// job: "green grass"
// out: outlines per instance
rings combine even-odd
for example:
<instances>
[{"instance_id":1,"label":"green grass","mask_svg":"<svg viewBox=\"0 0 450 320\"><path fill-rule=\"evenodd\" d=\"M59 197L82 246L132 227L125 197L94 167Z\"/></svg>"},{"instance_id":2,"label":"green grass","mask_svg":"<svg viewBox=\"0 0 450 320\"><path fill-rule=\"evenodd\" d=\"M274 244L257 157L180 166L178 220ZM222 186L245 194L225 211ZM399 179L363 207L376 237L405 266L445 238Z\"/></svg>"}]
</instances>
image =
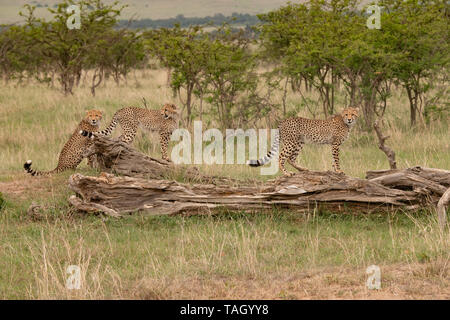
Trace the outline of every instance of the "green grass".
<instances>
[{"instance_id":1,"label":"green grass","mask_svg":"<svg viewBox=\"0 0 450 320\"><path fill-rule=\"evenodd\" d=\"M232 213L222 210L215 215L158 217L137 213L118 220L76 213L69 205L67 199L73 193L66 185L72 170L47 178L34 178L24 174L22 166L27 159L32 159L34 169L49 170L56 166L59 152L87 109L94 107L104 111L103 128L107 125L115 111L127 105L141 106L144 96L151 108L157 108L168 101L176 102L165 84L165 72L160 69L137 74L137 79L117 87L111 83L100 87L94 99L86 86L78 88L73 96L65 97L55 89L32 83L24 87L5 85L0 94L0 193L4 201L0 216L0 299L21 298L147 298L151 299L170 298L284 298L449 298L449 230L440 231L433 210L410 213L402 212L363 214L354 213L336 214L318 208L309 212L278 211L247 213ZM448 124L445 120L420 126L416 131L408 127L408 108L404 94L396 92L387 111L384 133L390 136L386 143L396 151L399 168L417 165L450 169L450 154ZM383 153L378 149L375 135L356 127L341 149L341 167L350 176L364 177L366 170L387 169L388 163ZM274 176L260 176L259 171L244 165L199 165L201 173L244 179L267 180ZM332 169L329 146L306 146L297 160L301 165L316 170ZM373 293L365 289L366 269L371 264L380 265L383 276L383 290ZM161 157L156 136L139 132L134 147L155 157ZM82 267L83 286L81 290L70 291L65 288L66 269L71 263ZM287 101L288 110L294 109L301 98L290 92ZM98 175L83 162L76 171L86 175ZM33 216L26 213L32 202L42 206ZM306 110L300 109L299 114L308 117ZM183 181L182 174L177 173L176 180Z\"/></svg>"},{"instance_id":2,"label":"green grass","mask_svg":"<svg viewBox=\"0 0 450 320\"><path fill-rule=\"evenodd\" d=\"M270 213L249 214L224 212L211 216L146 216L142 214L135 214L124 219L110 219L104 220L91 216L67 215L68 205L62 200L52 208L47 210L38 221L31 221L23 215L29 203L12 203L8 201L1 218L0 257L0 298L71 298L64 286L67 266L74 264L82 266L86 283L80 297L87 298L125 298L130 296L127 290L143 279L168 279L177 277L214 279L229 278L262 279L278 275L295 275L306 271L330 267L348 267L364 271L370 264L383 265L402 263L415 264L435 262L439 264L438 270L430 277L444 285L448 252L444 251L448 237L439 231L433 217L425 212L419 212L411 216L402 213L361 215L349 214L335 214L324 211L301 213L274 210Z\"/></svg>"},{"instance_id":3,"label":"green grass","mask_svg":"<svg viewBox=\"0 0 450 320\"><path fill-rule=\"evenodd\" d=\"M107 125L115 111L124 106L130 105L141 106L143 96L147 100L150 108L157 108L167 102L179 102L171 97L171 90L165 87L165 71L153 70L138 75L138 82L129 79L128 85L116 86L110 83L105 87L100 87L95 98L90 95L87 87L78 88L73 96L64 97L55 89L51 89L41 85L31 84L22 89L11 85L4 87L0 96L0 144L2 149L0 155L0 176L22 172L22 165L25 160L32 159L34 168L44 170L53 169L56 165L60 151L86 110L96 108L104 112L102 128ZM427 126L420 124L418 130L410 130L408 123L408 107L406 97L399 93L395 93L387 112L383 133L391 136L386 142L396 153L399 168L419 165L446 169L450 169L450 152L449 125L448 121L433 122ZM341 167L347 174L358 177L364 177L367 170L383 169L388 167L387 159L377 146L378 142L373 132L368 133L358 127L351 131L350 138L341 147ZM300 165L315 170L331 170L331 152L329 146L306 145L297 160ZM232 171L230 165L216 166L202 165L201 169L207 173L215 173L238 178L256 177L265 180L272 177L259 176L259 170L243 165L233 165ZM156 134L139 133L134 145L141 151L156 156L160 156L158 139ZM293 109L300 98L297 94L289 93L287 101L288 110ZM298 115L310 117L305 109L301 109ZM401 121L397 120L399 115L405 115ZM266 123L261 123L261 127L266 127ZM310 98L317 99L312 93ZM121 130L116 130L116 137ZM282 97L274 96L275 100Z\"/></svg>"}]
</instances>

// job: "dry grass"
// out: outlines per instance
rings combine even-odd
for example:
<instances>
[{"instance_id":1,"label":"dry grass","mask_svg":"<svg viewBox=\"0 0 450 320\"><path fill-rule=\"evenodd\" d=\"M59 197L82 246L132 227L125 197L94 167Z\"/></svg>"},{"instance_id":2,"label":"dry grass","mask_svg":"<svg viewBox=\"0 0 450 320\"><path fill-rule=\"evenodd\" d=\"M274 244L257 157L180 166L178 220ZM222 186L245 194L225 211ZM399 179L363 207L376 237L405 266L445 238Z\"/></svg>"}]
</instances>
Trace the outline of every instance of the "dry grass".
<instances>
[{"instance_id":1,"label":"dry grass","mask_svg":"<svg viewBox=\"0 0 450 320\"><path fill-rule=\"evenodd\" d=\"M11 85L4 87L0 100L0 143L2 150L0 157L2 180L10 173L22 172L21 164L28 159L32 159L36 168L44 170L53 169L56 165L60 149L71 134L86 110L96 107L104 112L104 127L117 109L129 105L141 106L144 96L151 108L158 108L163 104L170 101L179 105L177 99L172 98L172 91L165 86L166 75L164 71L153 70L131 76L127 83L117 87L111 83L99 89L95 98L90 95L88 88L78 88L74 96L64 97L55 89L51 89L38 85L30 85L22 89ZM450 163L448 122L444 121L432 123L426 127L420 127L416 130L411 130L408 125L406 97L398 91L392 100L383 130L391 137L387 142L397 153L399 167L418 165L448 169ZM386 169L387 161L384 155L377 147L377 141L374 133L368 133L356 128L341 149L341 161L343 169L349 175L363 177L368 169ZM331 153L328 146L311 146L307 144L297 160L301 165L311 169L320 170L331 169ZM231 171L228 165L216 166L203 165L202 170L208 173L215 173L238 177L256 176L258 171L243 165L235 165ZM157 141L156 136L140 132L134 144L144 152L159 156L159 144L151 141ZM296 94L289 93L287 103L289 110L298 110L297 114L307 117L311 116L301 104L301 97ZM340 97L337 104L342 107L346 102ZM274 101L281 101L281 93L274 97ZM318 100L315 95L311 94L312 98ZM262 122L260 127L268 126ZM117 129L116 136L121 132Z\"/></svg>"},{"instance_id":2,"label":"dry grass","mask_svg":"<svg viewBox=\"0 0 450 320\"><path fill-rule=\"evenodd\" d=\"M58 209L49 210L39 221L11 219L12 211L7 208L6 214L10 219L2 220L0 266L3 270L0 277L0 298L74 299L335 299L450 299L449 276L448 233L440 232L432 217L396 215L388 217L381 215L363 218L355 216L337 217L333 214L317 213L308 216L285 212L249 217L238 215L210 217L149 217L138 215L119 221L102 221L97 218L85 219L65 213L58 213ZM368 290L365 285L367 277L364 270L373 263L381 267L382 286L380 290ZM69 291L65 286L68 276L65 269L70 265L78 265L81 269L81 289Z\"/></svg>"},{"instance_id":3,"label":"dry grass","mask_svg":"<svg viewBox=\"0 0 450 320\"><path fill-rule=\"evenodd\" d=\"M154 70L130 76L129 82L118 87L110 83L99 89L94 99L87 88L78 88L74 96L64 97L56 90L33 84L23 87L5 86L0 95L0 189L7 202L0 216L0 298L78 299L129 298L156 299L191 298L337 299L422 298L449 299L449 231L439 231L434 212L403 213L399 212L366 215L348 214L340 215L321 210L303 213L285 211L251 215L223 212L216 216L186 217L152 217L136 214L121 220L103 220L98 217L86 217L74 212L66 201L71 192L66 186L69 171L50 178L33 178L23 174L22 163L31 158L36 169L53 169L60 149L72 132L85 110L93 107L104 110L106 124L118 108L128 105L141 105L144 96L151 107L156 108L169 101L175 102L165 84L165 71ZM397 92L390 107L385 130L391 137L387 143L397 152L399 167L419 165L449 169L450 163L448 124L444 121L410 130L407 123L407 107L405 97ZM368 169L385 169L388 164L382 152L378 150L374 136L357 128L342 148L342 165L347 174L362 177ZM298 160L303 166L320 170L332 168L328 146L308 146ZM199 168L206 173L235 177L272 178L259 176L257 171L243 165L203 165ZM382 289L377 291L367 290L365 269L372 264L380 265L382 274ZM66 290L66 268L70 265L80 265L83 285L80 290ZM134 145L143 152L159 157L159 144L145 134L141 134ZM309 116L300 105L300 96L289 93L287 107L305 116ZM29 217L25 211L33 201L44 207L37 217ZM82 164L77 170L85 174L97 174Z\"/></svg>"}]
</instances>

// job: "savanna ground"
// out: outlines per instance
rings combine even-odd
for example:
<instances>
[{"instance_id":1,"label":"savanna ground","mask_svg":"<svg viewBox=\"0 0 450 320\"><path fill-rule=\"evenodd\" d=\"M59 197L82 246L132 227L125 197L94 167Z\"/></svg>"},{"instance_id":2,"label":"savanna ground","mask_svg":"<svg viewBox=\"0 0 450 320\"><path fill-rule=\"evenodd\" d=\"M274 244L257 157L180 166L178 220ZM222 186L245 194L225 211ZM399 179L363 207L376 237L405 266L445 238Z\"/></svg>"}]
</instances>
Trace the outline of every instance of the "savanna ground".
<instances>
[{"instance_id":1,"label":"savanna ground","mask_svg":"<svg viewBox=\"0 0 450 320\"><path fill-rule=\"evenodd\" d=\"M92 98L87 87L78 88L73 96L65 97L55 89L31 83L24 86L4 85L0 93L0 191L5 199L0 219L0 299L82 298L211 299L382 299L450 299L449 275L450 239L448 229L440 232L434 210L424 210L413 213L400 211L365 214L352 213L338 214L320 208L304 213L275 209L271 212L250 214L224 212L214 215L192 216L147 216L139 212L119 220L84 215L73 211L66 201L71 193L66 184L71 171L50 177L35 178L24 174L22 166L27 159L32 159L34 169L47 170L54 168L61 148L87 109L94 107L105 111L103 128L116 110L127 105L142 105L142 96L153 109L169 101L177 103L165 85L166 72L156 70L130 77L127 84L110 84L97 90L97 96ZM420 125L416 130L409 129L407 99L399 90L391 100L384 129L391 137L387 142L396 152L399 167L422 166L450 169L448 121L443 120ZM356 128L343 146L341 156L342 168L349 176L364 177L366 170L383 169L389 167L384 154L378 150L375 135ZM313 170L331 169L329 146L307 146L297 162ZM243 165L204 165L199 168L205 173L237 178L270 179L259 175L259 171ZM156 136L140 133L134 146L145 153L160 157ZM66 269L70 264L81 266L82 284L80 291L65 289ZM381 290L368 290L366 286L366 268L373 264L381 267ZM300 115L309 116L301 105L299 96L289 93L287 104ZM37 216L29 216L26 211L33 202L43 207ZM85 160L76 172L95 175L99 173L87 167ZM342 98L337 105L345 105Z\"/></svg>"}]
</instances>

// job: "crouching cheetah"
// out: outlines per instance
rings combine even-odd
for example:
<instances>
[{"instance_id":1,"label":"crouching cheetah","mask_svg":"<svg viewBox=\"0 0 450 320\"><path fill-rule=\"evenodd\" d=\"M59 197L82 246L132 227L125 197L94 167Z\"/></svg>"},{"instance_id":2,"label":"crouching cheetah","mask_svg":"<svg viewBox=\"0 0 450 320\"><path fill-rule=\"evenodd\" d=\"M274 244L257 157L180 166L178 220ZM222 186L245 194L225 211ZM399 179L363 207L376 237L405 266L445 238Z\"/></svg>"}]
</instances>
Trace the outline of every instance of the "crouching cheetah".
<instances>
[{"instance_id":1,"label":"crouching cheetah","mask_svg":"<svg viewBox=\"0 0 450 320\"><path fill-rule=\"evenodd\" d=\"M341 114L335 115L328 119L324 120L308 119L300 117L289 118L283 121L279 126L279 135L275 138L271 149L266 156L258 160L249 160L247 163L251 166L256 167L261 166L269 162L278 153L280 138L283 144L279 159L279 167L282 171L284 175L292 175L285 168L285 164L286 160L295 168L300 171L308 170L299 166L295 162L297 157L302 148L304 143L326 144L330 144L332 149L333 167L334 171L341 173L339 161L339 147L347 138L352 127L355 123L358 116L359 108L354 108L350 107L341 111Z\"/></svg>"},{"instance_id":2,"label":"crouching cheetah","mask_svg":"<svg viewBox=\"0 0 450 320\"><path fill-rule=\"evenodd\" d=\"M84 130L87 132L98 131L102 115L101 111L95 110L88 110L86 114L85 118L81 121L69 139L64 146L60 154L57 167L51 171L36 171L31 168L32 161L28 160L24 165L24 169L33 176L40 175L48 175L70 169L75 169L83 159L83 153L92 142L90 139L79 135L80 130Z\"/></svg>"},{"instance_id":3,"label":"crouching cheetah","mask_svg":"<svg viewBox=\"0 0 450 320\"><path fill-rule=\"evenodd\" d=\"M109 136L117 125L118 122L121 126L124 132L119 138L120 140L130 144L134 139L139 125L144 128L151 131L156 131L159 133L162 157L165 160L170 161L167 153L169 140L172 133L178 126L178 113L175 104L166 104L159 110L151 110L135 107L126 107L119 110L115 113L111 122L105 130L97 132L90 132L87 130L80 131L80 134L87 137L92 138L97 134Z\"/></svg>"}]
</instances>

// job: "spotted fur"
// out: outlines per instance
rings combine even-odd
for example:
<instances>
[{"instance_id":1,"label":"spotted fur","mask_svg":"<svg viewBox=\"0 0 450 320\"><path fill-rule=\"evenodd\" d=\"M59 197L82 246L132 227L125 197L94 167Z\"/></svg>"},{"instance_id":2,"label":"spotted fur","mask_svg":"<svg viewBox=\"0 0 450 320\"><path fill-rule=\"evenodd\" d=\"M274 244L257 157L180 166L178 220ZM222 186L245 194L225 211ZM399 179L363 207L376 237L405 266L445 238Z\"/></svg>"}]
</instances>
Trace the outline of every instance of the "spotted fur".
<instances>
[{"instance_id":1,"label":"spotted fur","mask_svg":"<svg viewBox=\"0 0 450 320\"><path fill-rule=\"evenodd\" d=\"M32 161L28 160L24 165L26 172L34 176L48 175L70 169L75 169L83 159L83 153L92 142L91 140L86 137L81 136L79 133L81 129L87 132L98 131L102 115L101 111L95 110L88 110L86 114L85 118L80 122L70 138L64 146L60 154L57 167L51 171L36 171L31 168Z\"/></svg>"},{"instance_id":2,"label":"spotted fur","mask_svg":"<svg viewBox=\"0 0 450 320\"><path fill-rule=\"evenodd\" d=\"M261 166L271 161L278 153L280 142L280 138L283 145L279 158L279 167L285 175L290 175L285 168L286 161L299 171L307 170L296 164L296 159L299 153L302 149L305 143L322 144L330 144L332 149L333 169L337 172L341 172L339 160L339 150L340 146L348 137L350 130L356 121L358 116L359 108L354 108L350 107L341 111L341 114L335 115L330 118L325 120L309 119L298 117L289 118L283 121L279 126L279 135L275 139L271 149L266 156L258 160L249 160L248 165L255 167Z\"/></svg>"},{"instance_id":3,"label":"spotted fur","mask_svg":"<svg viewBox=\"0 0 450 320\"><path fill-rule=\"evenodd\" d=\"M119 110L115 113L111 122L107 128L101 131L96 132L80 131L80 134L87 137L92 138L97 134L109 137L119 122L123 130L123 134L118 138L128 144L132 143L136 135L138 126L140 126L148 130L157 131L160 137L161 151L163 159L170 161L167 153L169 140L172 133L178 126L178 114L176 106L172 104L165 104L161 110L151 110L143 108L133 107L126 107Z\"/></svg>"}]
</instances>

